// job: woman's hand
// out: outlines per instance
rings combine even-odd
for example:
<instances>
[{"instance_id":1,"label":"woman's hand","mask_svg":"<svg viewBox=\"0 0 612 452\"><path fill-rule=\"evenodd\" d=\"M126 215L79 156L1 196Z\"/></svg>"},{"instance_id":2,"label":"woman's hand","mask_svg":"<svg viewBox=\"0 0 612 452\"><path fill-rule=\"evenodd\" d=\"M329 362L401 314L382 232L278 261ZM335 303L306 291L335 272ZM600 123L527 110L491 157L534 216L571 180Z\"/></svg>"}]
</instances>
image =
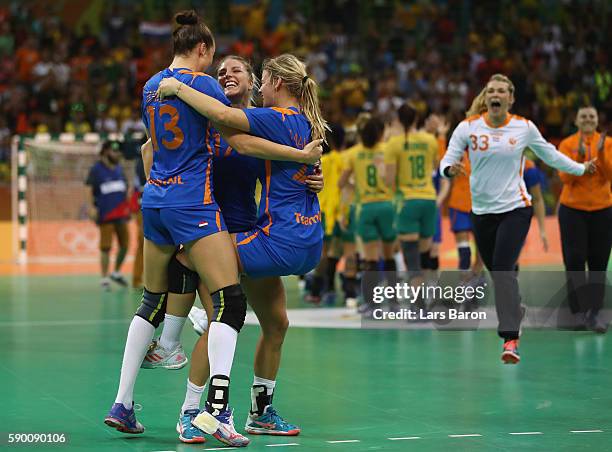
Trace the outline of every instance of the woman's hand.
<instances>
[{"instance_id":1,"label":"woman's hand","mask_svg":"<svg viewBox=\"0 0 612 452\"><path fill-rule=\"evenodd\" d=\"M97 207L91 206L88 209L88 216L92 221L97 222L98 218L98 212L96 208Z\"/></svg>"},{"instance_id":2,"label":"woman's hand","mask_svg":"<svg viewBox=\"0 0 612 452\"><path fill-rule=\"evenodd\" d=\"M452 177L453 177L460 174L463 175L467 176L467 173L463 164L461 163L456 163L448 167L448 175Z\"/></svg>"},{"instance_id":3,"label":"woman's hand","mask_svg":"<svg viewBox=\"0 0 612 452\"><path fill-rule=\"evenodd\" d=\"M544 252L548 252L549 248L548 240L546 232L544 230L540 232L540 238L543 246Z\"/></svg>"},{"instance_id":4,"label":"woman's hand","mask_svg":"<svg viewBox=\"0 0 612 452\"><path fill-rule=\"evenodd\" d=\"M324 186L324 182L322 172L321 174L320 170L311 175L307 176L306 180L306 184L309 190L315 193L319 193L323 190Z\"/></svg>"},{"instance_id":5,"label":"woman's hand","mask_svg":"<svg viewBox=\"0 0 612 452\"><path fill-rule=\"evenodd\" d=\"M584 175L585 174L591 174L595 173L597 169L597 165L596 164L597 158L595 158L584 163L585 169Z\"/></svg>"},{"instance_id":6,"label":"woman's hand","mask_svg":"<svg viewBox=\"0 0 612 452\"><path fill-rule=\"evenodd\" d=\"M300 154L300 163L310 164L314 164L322 157L323 149L321 145L323 141L322 139L318 139L312 141L305 146Z\"/></svg>"},{"instance_id":7,"label":"woman's hand","mask_svg":"<svg viewBox=\"0 0 612 452\"><path fill-rule=\"evenodd\" d=\"M173 77L168 77L161 80L158 87L157 93L157 97L162 100L167 97L176 96L182 85L182 82Z\"/></svg>"}]
</instances>

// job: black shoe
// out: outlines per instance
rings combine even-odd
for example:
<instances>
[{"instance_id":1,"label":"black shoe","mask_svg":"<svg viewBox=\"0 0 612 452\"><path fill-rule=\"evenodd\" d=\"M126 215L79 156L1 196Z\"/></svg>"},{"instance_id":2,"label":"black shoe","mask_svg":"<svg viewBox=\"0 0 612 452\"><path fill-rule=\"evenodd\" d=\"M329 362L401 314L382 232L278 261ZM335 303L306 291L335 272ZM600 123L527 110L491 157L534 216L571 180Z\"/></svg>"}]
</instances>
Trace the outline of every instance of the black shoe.
<instances>
[{"instance_id":1,"label":"black shoe","mask_svg":"<svg viewBox=\"0 0 612 452\"><path fill-rule=\"evenodd\" d=\"M117 272L113 272L110 276L110 279L114 282L123 287L127 287L128 283L126 279L121 274Z\"/></svg>"}]
</instances>

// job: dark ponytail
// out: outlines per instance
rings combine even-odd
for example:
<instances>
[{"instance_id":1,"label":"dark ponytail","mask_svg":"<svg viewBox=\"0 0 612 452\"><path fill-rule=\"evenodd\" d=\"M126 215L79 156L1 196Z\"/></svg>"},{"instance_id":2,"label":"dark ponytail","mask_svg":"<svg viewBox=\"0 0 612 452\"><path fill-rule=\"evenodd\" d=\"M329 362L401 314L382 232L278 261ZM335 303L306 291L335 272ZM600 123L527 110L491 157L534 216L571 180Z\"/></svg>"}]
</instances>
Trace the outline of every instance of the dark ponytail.
<instances>
[{"instance_id":1,"label":"dark ponytail","mask_svg":"<svg viewBox=\"0 0 612 452\"><path fill-rule=\"evenodd\" d=\"M208 49L214 45L214 38L210 30L194 10L188 10L177 13L174 17L175 27L173 33L173 55L186 55L199 44L204 43Z\"/></svg>"}]
</instances>

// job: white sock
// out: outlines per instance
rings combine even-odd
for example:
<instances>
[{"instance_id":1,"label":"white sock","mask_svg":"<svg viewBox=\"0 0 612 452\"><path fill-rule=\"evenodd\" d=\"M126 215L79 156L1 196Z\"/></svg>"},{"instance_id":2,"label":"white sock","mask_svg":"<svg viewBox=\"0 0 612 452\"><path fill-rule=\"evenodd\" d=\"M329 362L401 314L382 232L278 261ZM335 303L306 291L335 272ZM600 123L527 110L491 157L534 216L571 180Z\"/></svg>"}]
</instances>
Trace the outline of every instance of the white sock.
<instances>
[{"instance_id":1,"label":"white sock","mask_svg":"<svg viewBox=\"0 0 612 452\"><path fill-rule=\"evenodd\" d=\"M394 259L396 264L396 268L397 272L405 272L406 270L406 266L404 260L403 255L401 251L398 252L394 254Z\"/></svg>"},{"instance_id":2,"label":"white sock","mask_svg":"<svg viewBox=\"0 0 612 452\"><path fill-rule=\"evenodd\" d=\"M251 414L261 415L267 406L271 404L276 381L265 379L260 377L254 376L253 383L251 390ZM261 388L262 385L266 388Z\"/></svg>"},{"instance_id":3,"label":"white sock","mask_svg":"<svg viewBox=\"0 0 612 452\"><path fill-rule=\"evenodd\" d=\"M270 380L255 376L254 377L253 382L253 386L258 385L263 385L266 387L267 391L267 395L272 395L274 391L276 383L276 381L274 380Z\"/></svg>"},{"instance_id":4,"label":"white sock","mask_svg":"<svg viewBox=\"0 0 612 452\"><path fill-rule=\"evenodd\" d=\"M198 386L193 383L188 379L187 384L187 388L184 402L181 409L181 413L183 413L187 410L192 409L200 409L200 404L201 398L206 385L202 386Z\"/></svg>"},{"instance_id":5,"label":"white sock","mask_svg":"<svg viewBox=\"0 0 612 452\"><path fill-rule=\"evenodd\" d=\"M165 349L169 351L173 350L180 342L180 336L184 325L188 317L181 317L165 314L165 318L162 332L158 343Z\"/></svg>"},{"instance_id":6,"label":"white sock","mask_svg":"<svg viewBox=\"0 0 612 452\"><path fill-rule=\"evenodd\" d=\"M239 333L227 324L215 321L211 323L208 335L208 352L210 368L210 376L221 375L229 377L231 372L232 365L238 334Z\"/></svg>"},{"instance_id":7,"label":"white sock","mask_svg":"<svg viewBox=\"0 0 612 452\"><path fill-rule=\"evenodd\" d=\"M131 408L133 401L133 393L136 380L142 362L155 332L155 328L148 322L144 319L138 316L134 316L129 328L123 358L119 386L115 402L122 403L127 409Z\"/></svg>"}]
</instances>

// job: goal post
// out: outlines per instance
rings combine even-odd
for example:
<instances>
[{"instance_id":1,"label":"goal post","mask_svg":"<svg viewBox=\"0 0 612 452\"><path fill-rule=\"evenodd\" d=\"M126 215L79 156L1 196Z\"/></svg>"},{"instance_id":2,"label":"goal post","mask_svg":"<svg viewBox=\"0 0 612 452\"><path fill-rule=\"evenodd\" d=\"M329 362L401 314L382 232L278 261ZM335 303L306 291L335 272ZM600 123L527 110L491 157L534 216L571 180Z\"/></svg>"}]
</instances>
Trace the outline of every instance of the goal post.
<instances>
[{"instance_id":1,"label":"goal post","mask_svg":"<svg viewBox=\"0 0 612 452\"><path fill-rule=\"evenodd\" d=\"M89 169L98 160L101 143L107 139L126 142L121 134L102 135L91 133L81 136L66 133L58 135L40 134L30 136L14 136L12 144L12 191L13 255L19 263L67 263L94 262L99 258L98 244L99 230L88 217L89 189L85 184ZM134 177L135 160L123 159L122 164L126 178L131 182ZM139 145L145 135L137 134L127 137L130 143ZM128 157L135 158L137 153L133 153Z\"/></svg>"}]
</instances>

